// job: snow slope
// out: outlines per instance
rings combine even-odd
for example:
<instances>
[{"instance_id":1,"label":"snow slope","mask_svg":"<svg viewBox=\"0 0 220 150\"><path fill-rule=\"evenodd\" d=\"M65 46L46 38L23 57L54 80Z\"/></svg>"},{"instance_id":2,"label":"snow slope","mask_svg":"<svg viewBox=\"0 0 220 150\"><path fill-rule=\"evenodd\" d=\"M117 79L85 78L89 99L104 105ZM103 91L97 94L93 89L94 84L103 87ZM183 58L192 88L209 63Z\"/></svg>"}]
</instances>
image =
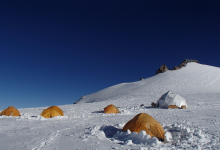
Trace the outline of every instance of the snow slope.
<instances>
[{"instance_id":1,"label":"snow slope","mask_svg":"<svg viewBox=\"0 0 220 150\"><path fill-rule=\"evenodd\" d=\"M220 89L220 68L215 67L196 63L188 63L187 66L182 68L178 70L171 71L169 70L163 73L159 74L147 79L136 82L130 83L124 83L113 86L87 96L79 101L78 103L89 103L99 101L119 100L124 99L122 100L131 99L136 99L145 97L146 98L150 97L155 96L156 99L166 92L170 90L180 94L188 93L186 94L211 93L219 93Z\"/></svg>"},{"instance_id":2,"label":"snow slope","mask_svg":"<svg viewBox=\"0 0 220 150\"><path fill-rule=\"evenodd\" d=\"M125 83L113 86L93 94L87 96L74 105L65 105L59 106L64 112L65 116L46 119L38 115L47 107L20 109L21 117L16 117L0 116L0 141L1 149L32 150L50 150L58 149L62 150L77 149L83 150L90 149L106 150L109 149L138 149L142 150L155 149L220 149L220 91L220 68L193 63L189 63L187 66L179 70L166 72L147 79L131 83ZM159 141L155 138L150 138L145 132L135 133L120 131L126 123L136 115L142 112L149 114L162 124L166 133L167 140L164 142ZM151 102L156 102L157 98L169 90L176 92L187 100L188 108L184 110L180 109L161 109L149 107ZM119 107L121 113L117 114L103 114L101 110L109 104L113 104ZM139 107L142 103L146 107Z\"/></svg>"}]
</instances>

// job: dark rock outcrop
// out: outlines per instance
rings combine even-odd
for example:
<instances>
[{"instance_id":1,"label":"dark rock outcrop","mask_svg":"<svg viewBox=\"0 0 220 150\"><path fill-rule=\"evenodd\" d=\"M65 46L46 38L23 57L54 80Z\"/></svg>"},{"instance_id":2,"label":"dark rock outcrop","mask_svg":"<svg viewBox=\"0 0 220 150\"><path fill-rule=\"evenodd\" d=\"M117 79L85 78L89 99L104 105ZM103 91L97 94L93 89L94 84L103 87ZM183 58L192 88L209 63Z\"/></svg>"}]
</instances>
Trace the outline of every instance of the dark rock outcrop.
<instances>
[{"instance_id":1,"label":"dark rock outcrop","mask_svg":"<svg viewBox=\"0 0 220 150\"><path fill-rule=\"evenodd\" d=\"M198 60L187 59L183 59L185 60L178 66L174 66L172 69L172 70L176 70L181 69L181 68L186 66L187 64L187 63L191 62L195 62L198 63ZM167 66L166 65L162 65L156 72L156 74L162 73L168 70L169 70Z\"/></svg>"},{"instance_id":2,"label":"dark rock outcrop","mask_svg":"<svg viewBox=\"0 0 220 150\"><path fill-rule=\"evenodd\" d=\"M161 66L156 72L156 74L162 73L168 70L168 68L165 64Z\"/></svg>"},{"instance_id":3,"label":"dark rock outcrop","mask_svg":"<svg viewBox=\"0 0 220 150\"><path fill-rule=\"evenodd\" d=\"M176 66L175 66L171 69L174 70L178 70L180 68Z\"/></svg>"},{"instance_id":4,"label":"dark rock outcrop","mask_svg":"<svg viewBox=\"0 0 220 150\"><path fill-rule=\"evenodd\" d=\"M184 62L187 63L191 62L195 62L198 63L198 60L190 59L184 59L183 63Z\"/></svg>"},{"instance_id":5,"label":"dark rock outcrop","mask_svg":"<svg viewBox=\"0 0 220 150\"><path fill-rule=\"evenodd\" d=\"M179 66L179 69L186 66L187 63L186 62L182 62Z\"/></svg>"}]
</instances>

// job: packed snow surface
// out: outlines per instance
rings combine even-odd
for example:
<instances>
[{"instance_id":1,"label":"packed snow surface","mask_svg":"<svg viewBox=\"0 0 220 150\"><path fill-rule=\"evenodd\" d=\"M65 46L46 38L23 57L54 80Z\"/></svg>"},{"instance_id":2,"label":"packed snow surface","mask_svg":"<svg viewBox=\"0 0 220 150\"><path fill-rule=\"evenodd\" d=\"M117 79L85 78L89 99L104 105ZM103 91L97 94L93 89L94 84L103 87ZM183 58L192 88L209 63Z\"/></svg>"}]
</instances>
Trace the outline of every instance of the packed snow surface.
<instances>
[{"instance_id":1,"label":"packed snow surface","mask_svg":"<svg viewBox=\"0 0 220 150\"><path fill-rule=\"evenodd\" d=\"M0 141L1 149L32 150L67 150L72 149L87 150L129 149L142 150L155 149L159 149L163 150L168 149L220 149L220 68L194 63L188 63L187 66L175 71L168 71L143 80L131 83L124 83L113 86L84 97L77 104L63 105L59 106L64 112L64 116L60 116L47 119L40 116L41 112L48 107L19 109L21 116L17 117L0 116ZM136 115L143 112L150 115L160 122L166 132L165 135L165 141L159 141L156 137L151 138L144 130L139 133L128 131L127 132L121 131L124 125ZM171 90L186 99L188 105L187 109L161 109L151 107L151 102L156 102L165 92ZM108 104L113 104L119 107L120 113L116 114L103 114L102 111ZM139 105L144 104L144 106Z\"/></svg>"}]
</instances>

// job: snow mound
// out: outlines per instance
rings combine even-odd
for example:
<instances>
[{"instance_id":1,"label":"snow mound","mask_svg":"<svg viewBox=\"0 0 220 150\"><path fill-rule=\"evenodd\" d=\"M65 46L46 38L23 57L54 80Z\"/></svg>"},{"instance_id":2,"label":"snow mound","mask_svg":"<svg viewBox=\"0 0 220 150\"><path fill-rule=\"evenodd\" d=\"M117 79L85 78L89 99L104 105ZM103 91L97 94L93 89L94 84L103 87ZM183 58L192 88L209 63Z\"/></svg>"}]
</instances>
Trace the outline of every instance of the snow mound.
<instances>
[{"instance_id":1,"label":"snow mound","mask_svg":"<svg viewBox=\"0 0 220 150\"><path fill-rule=\"evenodd\" d=\"M25 114L21 114L23 115L19 117L18 116L16 120L18 121L22 121L26 120L30 121L35 120L51 120L49 121L65 119L69 118L66 116L56 116L52 118L45 118L40 115L37 115L37 116L26 113Z\"/></svg>"},{"instance_id":2,"label":"snow mound","mask_svg":"<svg viewBox=\"0 0 220 150\"><path fill-rule=\"evenodd\" d=\"M180 123L175 123L177 124L167 125L163 128L167 131L165 135L166 135L166 141L168 147L169 144L169 147L174 147L177 149L219 149L220 147L219 141L219 137L218 135L214 135L204 130L206 129L201 129L197 127L193 127L192 125ZM168 137L169 140L167 140Z\"/></svg>"},{"instance_id":3,"label":"snow mound","mask_svg":"<svg viewBox=\"0 0 220 150\"><path fill-rule=\"evenodd\" d=\"M84 135L84 138L88 138L95 137L103 140L107 138L108 139L114 143L118 144L127 145L138 145L142 144L143 145L156 146L160 145L161 143L158 139L154 137L152 139L145 131L141 131L139 134L135 132L130 132L129 130L126 132L120 130L122 129L117 128L117 124L116 126L102 126L104 127L97 126L90 128L86 135Z\"/></svg>"},{"instance_id":4,"label":"snow mound","mask_svg":"<svg viewBox=\"0 0 220 150\"><path fill-rule=\"evenodd\" d=\"M87 134L82 137L84 137L84 141L88 141L90 138L94 137L98 138L102 140L108 139L113 143L128 146L136 147L141 148L145 150L153 148L164 149L162 148L169 149L219 149L220 147L219 140L219 136L208 133L203 129L199 129L198 127L194 127L188 124L178 123L175 124L173 124L164 126L165 132L166 130L165 136L165 140L163 141L159 141L156 137L152 137L149 135L144 131L142 131L138 133L127 130L127 132L121 131L121 130L118 125L108 126L97 126L90 128L89 127L89 132L85 133ZM123 124L120 125L122 127Z\"/></svg>"}]
</instances>

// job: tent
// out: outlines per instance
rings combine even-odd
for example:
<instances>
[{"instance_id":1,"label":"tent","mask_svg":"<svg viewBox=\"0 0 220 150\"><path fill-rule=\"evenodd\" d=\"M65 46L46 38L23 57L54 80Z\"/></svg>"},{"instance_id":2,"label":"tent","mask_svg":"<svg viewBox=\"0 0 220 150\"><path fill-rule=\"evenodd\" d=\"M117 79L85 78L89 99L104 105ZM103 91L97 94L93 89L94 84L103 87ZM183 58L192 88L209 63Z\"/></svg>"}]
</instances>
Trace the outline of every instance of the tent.
<instances>
[{"instance_id":1,"label":"tent","mask_svg":"<svg viewBox=\"0 0 220 150\"><path fill-rule=\"evenodd\" d=\"M112 105L108 105L108 106L104 108L104 112L102 113L109 113L107 114L114 113L119 113L119 109L114 105L110 104Z\"/></svg>"},{"instance_id":2,"label":"tent","mask_svg":"<svg viewBox=\"0 0 220 150\"><path fill-rule=\"evenodd\" d=\"M41 114L41 116L43 116L45 118L51 118L57 116L64 116L63 112L59 107L55 106L52 106L48 108L43 110Z\"/></svg>"},{"instance_id":3,"label":"tent","mask_svg":"<svg viewBox=\"0 0 220 150\"><path fill-rule=\"evenodd\" d=\"M137 115L132 119L126 123L122 130L123 131L127 131L128 129L132 132L136 132L138 133L143 130L147 132L146 133L152 137L157 137L159 139L163 140L164 138L164 133L165 133L163 128L161 124L158 122L151 116L145 113L141 113Z\"/></svg>"},{"instance_id":4,"label":"tent","mask_svg":"<svg viewBox=\"0 0 220 150\"><path fill-rule=\"evenodd\" d=\"M185 109L187 106L186 100L182 97L177 94L173 93L172 91L168 91L168 92L161 96L159 100L158 98L157 105L156 103L157 107L168 108L181 108Z\"/></svg>"},{"instance_id":5,"label":"tent","mask_svg":"<svg viewBox=\"0 0 220 150\"><path fill-rule=\"evenodd\" d=\"M21 116L19 111L14 107L13 106L9 106L8 108L3 110L0 114L0 115L11 116Z\"/></svg>"}]
</instances>

